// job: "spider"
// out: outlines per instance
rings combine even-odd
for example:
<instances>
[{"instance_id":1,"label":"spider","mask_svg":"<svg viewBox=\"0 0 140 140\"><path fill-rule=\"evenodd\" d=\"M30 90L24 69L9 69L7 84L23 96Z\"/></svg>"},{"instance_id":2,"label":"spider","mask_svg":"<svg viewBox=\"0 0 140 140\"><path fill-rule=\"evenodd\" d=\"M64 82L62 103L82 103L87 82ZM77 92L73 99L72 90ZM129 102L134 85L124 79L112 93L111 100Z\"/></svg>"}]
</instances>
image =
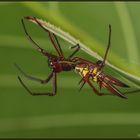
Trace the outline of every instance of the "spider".
<instances>
[{"instance_id":1,"label":"spider","mask_svg":"<svg viewBox=\"0 0 140 140\"><path fill-rule=\"evenodd\" d=\"M86 82L89 86L90 86L95 93L100 96L105 95L115 95L122 98L127 99L127 97L122 94L117 88L116 86L124 87L128 88L129 86L117 79L110 75L104 73L103 70L109 49L111 45L111 25L109 25L109 35L107 48L104 57L102 61L98 59L96 63L95 63L79 57L74 57L74 56L80 49L80 44L76 44L70 48L75 49L70 56L66 57L65 57L58 40L55 34L51 32L47 29L42 24L37 18L29 16L28 16L21 20L22 22L23 27L26 36L33 45L35 49L36 49L43 55L48 58L48 62L49 66L52 71L49 75L45 80L40 79L27 74L16 64L15 64L18 70L27 78L38 82L42 84L47 84L52 78L53 82L53 88L52 92L40 93L32 92L25 84L20 77L19 75L18 78L23 87L32 95L45 95L52 96L56 95L57 91L57 74L63 71L69 71L74 70L79 73L82 78L81 79L79 83L81 85L80 89L82 89ZM54 55L42 48L34 41L27 31L24 21L24 19L34 22L46 32L47 32L50 40L58 55ZM110 92L109 94L105 94L101 92L101 88L105 88ZM93 86L93 82L95 82L99 85L100 89L100 91L96 89L94 85Z\"/></svg>"}]
</instances>

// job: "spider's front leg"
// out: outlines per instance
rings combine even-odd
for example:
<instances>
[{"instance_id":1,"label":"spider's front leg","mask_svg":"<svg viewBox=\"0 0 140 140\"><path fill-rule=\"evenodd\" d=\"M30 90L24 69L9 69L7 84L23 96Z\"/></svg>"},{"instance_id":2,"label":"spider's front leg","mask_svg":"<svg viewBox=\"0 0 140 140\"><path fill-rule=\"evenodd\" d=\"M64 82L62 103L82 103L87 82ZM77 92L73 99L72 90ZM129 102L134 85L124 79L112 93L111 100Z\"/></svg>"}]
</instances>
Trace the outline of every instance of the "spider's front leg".
<instances>
[{"instance_id":1,"label":"spider's front leg","mask_svg":"<svg viewBox=\"0 0 140 140\"><path fill-rule=\"evenodd\" d=\"M69 48L73 49L76 48L72 54L67 58L68 60L72 58L80 49L80 45L78 44L75 45Z\"/></svg>"},{"instance_id":2,"label":"spider's front leg","mask_svg":"<svg viewBox=\"0 0 140 140\"><path fill-rule=\"evenodd\" d=\"M23 26L24 31L26 36L33 45L33 47L39 51L39 52L45 56L50 57L56 57L56 56L49 53L38 45L32 38L28 32L25 25L23 18L21 21Z\"/></svg>"}]
</instances>

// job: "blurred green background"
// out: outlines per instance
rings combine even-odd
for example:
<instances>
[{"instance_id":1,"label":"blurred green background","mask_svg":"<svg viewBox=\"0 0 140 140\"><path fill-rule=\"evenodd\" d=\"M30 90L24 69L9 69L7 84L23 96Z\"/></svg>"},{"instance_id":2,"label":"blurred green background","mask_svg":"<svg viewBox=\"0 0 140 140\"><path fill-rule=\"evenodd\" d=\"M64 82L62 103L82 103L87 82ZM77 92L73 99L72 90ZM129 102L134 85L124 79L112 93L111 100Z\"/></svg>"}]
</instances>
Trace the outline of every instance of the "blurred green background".
<instances>
[{"instance_id":1,"label":"blurred green background","mask_svg":"<svg viewBox=\"0 0 140 140\"><path fill-rule=\"evenodd\" d=\"M58 82L58 91L55 97L40 96L36 97L29 95L20 84L17 78L17 75L21 75L14 66L14 63L19 64L26 73L45 79L51 71L48 67L47 59L34 49L26 37L21 22L21 18L25 16L34 16L46 20L74 36L75 38L79 39L93 50L103 56L106 48L108 36L108 24L112 24L112 45L107 59L114 65L125 71L126 70L135 76L140 77L139 67L140 69L140 42L139 38L140 34L140 22L139 17L140 7L140 3L108 2L46 2L42 3L36 2L4 3L0 2L0 15L1 19L0 26L0 105L0 137L67 137L71 138L76 137L100 138L105 137L140 137L140 91L135 94L127 95L128 101L114 96L97 97L87 84L80 93L79 91L79 87L78 83L80 79L79 75L73 71L60 73L57 78ZM29 22L25 22L28 30L36 42L42 47L54 54L56 53L51 44L46 33L37 26ZM23 78L24 81L32 91L41 92L46 92L52 90L51 82L47 85L41 85L38 83ZM131 86L130 90L135 89L134 83L116 72L107 66L104 70ZM68 48L72 45L59 38L63 50L67 56L73 51ZM96 59L84 52L81 51L76 55L94 61L95 63ZM87 39L91 38L95 41L90 43ZM100 46L95 46L94 42L96 42Z\"/></svg>"}]
</instances>

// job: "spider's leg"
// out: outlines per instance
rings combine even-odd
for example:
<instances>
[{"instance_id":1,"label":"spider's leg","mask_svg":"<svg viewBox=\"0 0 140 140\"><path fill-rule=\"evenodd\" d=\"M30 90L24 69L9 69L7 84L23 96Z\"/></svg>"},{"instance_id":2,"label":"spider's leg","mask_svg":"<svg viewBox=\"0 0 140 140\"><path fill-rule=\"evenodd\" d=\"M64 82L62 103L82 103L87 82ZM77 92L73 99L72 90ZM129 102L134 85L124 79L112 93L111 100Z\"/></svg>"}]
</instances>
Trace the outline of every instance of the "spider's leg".
<instances>
[{"instance_id":1,"label":"spider's leg","mask_svg":"<svg viewBox=\"0 0 140 140\"><path fill-rule=\"evenodd\" d=\"M56 73L53 73L53 80L54 82L55 81L54 83L53 81L53 88L53 92L43 93L37 93L33 92L27 87L19 76L18 77L19 80L22 85L30 94L34 96L38 96L43 95L52 96L56 95L56 88L57 88L56 84Z\"/></svg>"},{"instance_id":2,"label":"spider's leg","mask_svg":"<svg viewBox=\"0 0 140 140\"><path fill-rule=\"evenodd\" d=\"M79 81L79 84L81 84L81 86L80 88L79 91L81 91L81 89L82 89L86 82L89 80L89 77L90 77L89 72L87 73L86 76L83 76L82 79ZM82 84L81 83L82 83Z\"/></svg>"},{"instance_id":3,"label":"spider's leg","mask_svg":"<svg viewBox=\"0 0 140 140\"><path fill-rule=\"evenodd\" d=\"M84 77L83 76L79 82L78 81L79 86L81 84L79 91L81 91L81 90L85 84L86 82Z\"/></svg>"},{"instance_id":4,"label":"spider's leg","mask_svg":"<svg viewBox=\"0 0 140 140\"><path fill-rule=\"evenodd\" d=\"M22 21L23 28L26 35L28 39L33 45L33 47L43 54L44 55L48 57L56 57L56 56L49 53L38 45L32 38L27 31L26 27L24 23L24 22L23 18L21 21Z\"/></svg>"},{"instance_id":5,"label":"spider's leg","mask_svg":"<svg viewBox=\"0 0 140 140\"><path fill-rule=\"evenodd\" d=\"M37 21L39 20L34 17L25 17L25 19L30 20L32 20L38 24L44 31L48 32L49 37L51 41L51 42L56 50L59 56L64 57L61 47L58 41L56 35L55 37L54 33L52 33L43 26L39 21Z\"/></svg>"},{"instance_id":6,"label":"spider's leg","mask_svg":"<svg viewBox=\"0 0 140 140\"><path fill-rule=\"evenodd\" d=\"M102 69L104 67L107 56L109 49L111 45L110 46L111 42L111 25L109 23L109 32L108 43L107 47L103 61L101 62L100 69Z\"/></svg>"},{"instance_id":7,"label":"spider's leg","mask_svg":"<svg viewBox=\"0 0 140 140\"><path fill-rule=\"evenodd\" d=\"M126 97L114 86L107 81L105 81L104 82L105 78L101 79L98 77L98 82L97 82L98 84L99 82L99 86L103 87L102 86L106 88L108 88L106 89L110 91L110 94L105 94L104 92L104 95L111 95L111 93L114 95L119 96L119 97L127 99L127 97ZM100 84L101 82L101 85L100 86ZM104 80L103 80L103 79L104 79Z\"/></svg>"},{"instance_id":8,"label":"spider's leg","mask_svg":"<svg viewBox=\"0 0 140 140\"><path fill-rule=\"evenodd\" d=\"M99 83L99 88L101 92L102 84L102 80L101 82L98 78L97 80L98 85Z\"/></svg>"},{"instance_id":9,"label":"spider's leg","mask_svg":"<svg viewBox=\"0 0 140 140\"><path fill-rule=\"evenodd\" d=\"M126 97L115 87L111 84L107 83L106 82L105 86L109 91L115 95L116 95L122 98L127 99L127 97Z\"/></svg>"},{"instance_id":10,"label":"spider's leg","mask_svg":"<svg viewBox=\"0 0 140 140\"><path fill-rule=\"evenodd\" d=\"M53 35L56 41L57 45L59 48L59 49L61 56L65 57L64 56L63 51L62 52L61 46L55 34L53 32Z\"/></svg>"},{"instance_id":11,"label":"spider's leg","mask_svg":"<svg viewBox=\"0 0 140 140\"><path fill-rule=\"evenodd\" d=\"M15 64L16 68L27 78L31 80L33 80L41 83L44 84L48 82L50 82L48 81L52 78L53 74L53 70L51 73L48 77L47 79L43 80L39 78L34 77L25 73L19 66L20 65Z\"/></svg>"},{"instance_id":12,"label":"spider's leg","mask_svg":"<svg viewBox=\"0 0 140 140\"><path fill-rule=\"evenodd\" d=\"M89 85L97 95L102 96L103 95L107 95L99 92L98 91L89 80L87 82Z\"/></svg>"},{"instance_id":13,"label":"spider's leg","mask_svg":"<svg viewBox=\"0 0 140 140\"><path fill-rule=\"evenodd\" d=\"M83 83L82 83L80 88L79 91L81 91L81 90L85 84L86 82L87 81L83 81Z\"/></svg>"},{"instance_id":14,"label":"spider's leg","mask_svg":"<svg viewBox=\"0 0 140 140\"><path fill-rule=\"evenodd\" d=\"M56 40L56 36L54 34L47 30L49 35L49 37L51 41L59 56L64 57L62 50L60 49L61 47L57 44L55 43L57 42L58 44L58 40L56 41L54 41L54 37L53 39L54 36ZM38 24L43 28L44 28L39 22ZM38 22L38 21L37 20L37 22Z\"/></svg>"},{"instance_id":15,"label":"spider's leg","mask_svg":"<svg viewBox=\"0 0 140 140\"><path fill-rule=\"evenodd\" d=\"M103 94L110 95L115 95L119 96L123 98L127 98L126 99L128 98L123 95L126 94L136 93L140 91L140 89L136 89L129 91L124 91L123 94L114 86L120 86L121 87L128 88L129 86L117 79L109 75L105 75L101 78L102 77L98 77L98 79L97 83L99 83L99 87L102 87L103 86L107 88L110 92L111 93L105 93ZM114 94L111 94L112 93Z\"/></svg>"},{"instance_id":16,"label":"spider's leg","mask_svg":"<svg viewBox=\"0 0 140 140\"><path fill-rule=\"evenodd\" d=\"M57 91L57 77L55 71L53 74L53 95L55 95Z\"/></svg>"},{"instance_id":17,"label":"spider's leg","mask_svg":"<svg viewBox=\"0 0 140 140\"><path fill-rule=\"evenodd\" d=\"M76 48L72 54L67 58L68 60L72 58L80 49L80 45L78 44L75 45L70 48L72 49Z\"/></svg>"},{"instance_id":18,"label":"spider's leg","mask_svg":"<svg viewBox=\"0 0 140 140\"><path fill-rule=\"evenodd\" d=\"M105 75L105 78L109 79L109 83L111 84L115 84L114 85L128 88L129 86L124 83L121 81L109 75Z\"/></svg>"},{"instance_id":19,"label":"spider's leg","mask_svg":"<svg viewBox=\"0 0 140 140\"><path fill-rule=\"evenodd\" d=\"M96 64L88 60L78 57L76 57L72 58L73 63L74 62L85 63L86 66L89 66L90 64L94 66L96 66Z\"/></svg>"},{"instance_id":20,"label":"spider's leg","mask_svg":"<svg viewBox=\"0 0 140 140\"><path fill-rule=\"evenodd\" d=\"M79 84L83 83L81 82L84 81L84 77L83 76L79 82L77 83Z\"/></svg>"}]
</instances>

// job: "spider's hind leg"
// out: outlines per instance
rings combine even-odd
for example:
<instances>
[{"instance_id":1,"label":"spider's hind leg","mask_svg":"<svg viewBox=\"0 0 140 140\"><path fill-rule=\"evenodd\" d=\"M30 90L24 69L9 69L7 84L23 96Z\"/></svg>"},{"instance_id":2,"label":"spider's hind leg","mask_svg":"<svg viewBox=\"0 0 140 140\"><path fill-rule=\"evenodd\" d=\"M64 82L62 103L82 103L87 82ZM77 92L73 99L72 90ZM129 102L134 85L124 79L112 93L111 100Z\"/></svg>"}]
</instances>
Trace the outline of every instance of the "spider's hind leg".
<instances>
[{"instance_id":1,"label":"spider's hind leg","mask_svg":"<svg viewBox=\"0 0 140 140\"><path fill-rule=\"evenodd\" d=\"M27 78L34 81L40 82L42 84L48 83L50 79L51 79L53 75L53 70L51 73L45 80L43 80L39 78L34 77L25 73L20 67L19 65L15 64L15 67Z\"/></svg>"},{"instance_id":2,"label":"spider's hind leg","mask_svg":"<svg viewBox=\"0 0 140 140\"><path fill-rule=\"evenodd\" d=\"M49 96L53 96L56 95L57 90L56 77L56 73L53 73L53 91L52 92L44 93L37 93L33 92L27 87L19 76L18 75L18 79L23 87L25 88L27 92L34 96L45 95Z\"/></svg>"}]
</instances>

